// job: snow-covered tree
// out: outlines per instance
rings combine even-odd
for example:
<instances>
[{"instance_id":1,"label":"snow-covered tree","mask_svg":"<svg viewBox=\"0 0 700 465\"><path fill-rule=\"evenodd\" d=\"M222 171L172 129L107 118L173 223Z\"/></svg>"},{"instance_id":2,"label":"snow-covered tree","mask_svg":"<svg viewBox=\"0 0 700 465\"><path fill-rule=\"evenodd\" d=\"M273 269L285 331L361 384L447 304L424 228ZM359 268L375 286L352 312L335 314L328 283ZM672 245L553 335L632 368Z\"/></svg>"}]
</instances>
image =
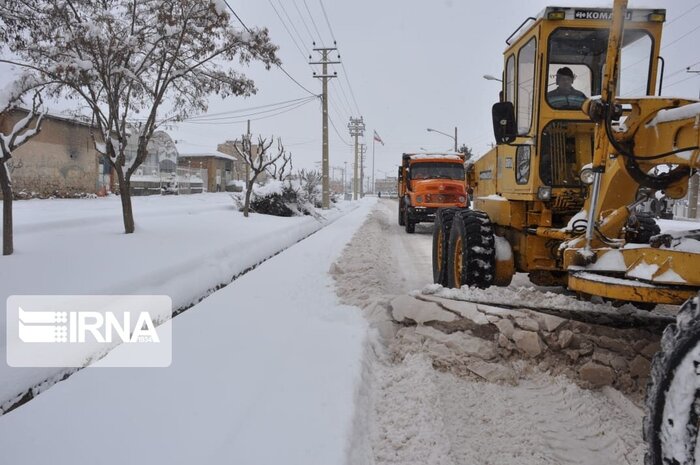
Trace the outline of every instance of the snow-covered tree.
<instances>
[{"instance_id":1,"label":"snow-covered tree","mask_svg":"<svg viewBox=\"0 0 700 465\"><path fill-rule=\"evenodd\" d=\"M40 92L35 90L31 107L17 122L13 124L7 133L0 132L0 186L3 198L3 255L10 255L14 252L13 239L13 222L12 209L13 193L10 163L14 151L40 132L43 115L41 108L42 101ZM0 116L9 117L11 111L27 91L41 87L30 77L24 76L0 92Z\"/></svg>"},{"instance_id":2,"label":"snow-covered tree","mask_svg":"<svg viewBox=\"0 0 700 465\"><path fill-rule=\"evenodd\" d=\"M244 205L243 210L245 218L249 215L251 197L255 183L260 176L277 164L277 162L285 157L285 150L280 137L278 140L277 153L268 153L274 141L274 136L267 140L259 135L257 147L253 146L250 137L246 136L242 138L241 145L235 144L234 147L240 157L250 168L250 176L246 183L246 188Z\"/></svg>"},{"instance_id":3,"label":"snow-covered tree","mask_svg":"<svg viewBox=\"0 0 700 465\"><path fill-rule=\"evenodd\" d=\"M222 0L42 0L5 0L0 16L6 51L0 61L30 70L40 79L59 82L53 95L77 100L86 105L93 119L95 148L109 160L117 175L122 205L125 233L135 230L130 193L130 177L146 159L148 142L156 129L164 123L177 121L190 115L206 111L209 95L232 96L248 96L256 92L254 82L233 68L234 59L241 65L260 60L267 68L280 62L276 56L277 47L270 42L267 29L240 30L232 24L227 4ZM129 136L138 138L136 156L129 164L125 153Z\"/></svg>"}]
</instances>

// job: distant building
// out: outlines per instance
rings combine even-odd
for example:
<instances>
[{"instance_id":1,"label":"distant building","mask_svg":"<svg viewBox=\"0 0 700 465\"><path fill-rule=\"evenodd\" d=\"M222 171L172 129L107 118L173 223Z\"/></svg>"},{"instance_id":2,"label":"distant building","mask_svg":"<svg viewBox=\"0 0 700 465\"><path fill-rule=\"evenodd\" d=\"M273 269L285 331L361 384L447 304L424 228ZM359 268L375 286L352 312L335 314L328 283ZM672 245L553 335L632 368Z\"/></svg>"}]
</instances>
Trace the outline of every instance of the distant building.
<instances>
[{"instance_id":1,"label":"distant building","mask_svg":"<svg viewBox=\"0 0 700 465\"><path fill-rule=\"evenodd\" d=\"M376 179L375 182L377 192L381 192L382 194L389 193L393 193L397 192L397 187L398 181L397 177L386 177L382 179Z\"/></svg>"},{"instance_id":2,"label":"distant building","mask_svg":"<svg viewBox=\"0 0 700 465\"><path fill-rule=\"evenodd\" d=\"M250 176L250 168L244 159L239 154L235 147L242 150L242 145L240 140L230 140L218 145L217 150L234 158L232 172L233 179L237 181L247 181ZM262 173L257 179L258 182L264 182L267 178L267 173ZM259 148L257 144L253 144L251 149L254 154L259 154Z\"/></svg>"},{"instance_id":3,"label":"distant building","mask_svg":"<svg viewBox=\"0 0 700 465\"><path fill-rule=\"evenodd\" d=\"M94 194L104 185L110 183L110 168L106 160L102 160L94 145L91 133L92 129L90 124L79 120L52 115L45 115L42 122L41 132L15 151L12 159L8 164L13 182L13 190L16 196L47 196L70 197L85 194ZM28 114L28 110L14 109L0 115L0 131L5 134L9 133L16 122Z\"/></svg>"},{"instance_id":4,"label":"distant building","mask_svg":"<svg viewBox=\"0 0 700 465\"><path fill-rule=\"evenodd\" d=\"M233 174L235 158L219 151L180 151L178 159L178 165L184 168L201 169L207 171L205 183L206 183L206 189L210 192L222 192L227 190L235 179Z\"/></svg>"}]
</instances>

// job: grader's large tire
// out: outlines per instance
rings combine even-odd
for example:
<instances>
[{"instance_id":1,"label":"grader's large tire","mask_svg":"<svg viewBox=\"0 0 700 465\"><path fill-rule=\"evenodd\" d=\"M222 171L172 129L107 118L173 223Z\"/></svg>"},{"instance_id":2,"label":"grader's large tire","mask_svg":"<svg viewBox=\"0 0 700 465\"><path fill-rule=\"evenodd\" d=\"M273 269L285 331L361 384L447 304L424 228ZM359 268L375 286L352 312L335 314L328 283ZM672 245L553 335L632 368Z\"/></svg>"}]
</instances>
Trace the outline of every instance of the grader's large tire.
<instances>
[{"instance_id":1,"label":"grader's large tire","mask_svg":"<svg viewBox=\"0 0 700 465\"><path fill-rule=\"evenodd\" d=\"M486 288L493 284L495 276L495 235L493 227L486 213L475 210L461 210L454 215L450 235L447 270L448 286L454 288L458 288L464 285Z\"/></svg>"},{"instance_id":2,"label":"grader's large tire","mask_svg":"<svg viewBox=\"0 0 700 465\"><path fill-rule=\"evenodd\" d=\"M655 218L651 215L646 213L635 213L633 219L634 227L626 232L625 237L626 242L638 244L648 244L651 238L652 237L660 234L660 229L656 222Z\"/></svg>"},{"instance_id":3,"label":"grader's large tire","mask_svg":"<svg viewBox=\"0 0 700 465\"><path fill-rule=\"evenodd\" d=\"M432 260L433 278L434 282L443 286L447 286L447 264L449 240L453 217L459 210L455 208L441 208L436 211L433 231Z\"/></svg>"},{"instance_id":4,"label":"grader's large tire","mask_svg":"<svg viewBox=\"0 0 700 465\"><path fill-rule=\"evenodd\" d=\"M661 350L654 356L646 398L647 411L644 420L643 434L648 447L645 459L645 465L694 464L695 450L698 433L698 422L700 411L700 346L700 313L699 296L684 303L678 315L676 323L668 326L664 331L661 342Z\"/></svg>"}]
</instances>

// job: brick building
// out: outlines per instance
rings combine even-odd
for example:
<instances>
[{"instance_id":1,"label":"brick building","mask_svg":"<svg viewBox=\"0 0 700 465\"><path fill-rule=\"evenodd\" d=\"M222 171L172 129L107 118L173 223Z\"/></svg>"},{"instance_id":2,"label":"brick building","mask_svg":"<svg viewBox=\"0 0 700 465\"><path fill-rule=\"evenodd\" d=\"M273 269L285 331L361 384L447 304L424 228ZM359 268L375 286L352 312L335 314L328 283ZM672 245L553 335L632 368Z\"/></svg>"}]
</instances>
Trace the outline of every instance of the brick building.
<instances>
[{"instance_id":1,"label":"brick building","mask_svg":"<svg viewBox=\"0 0 700 465\"><path fill-rule=\"evenodd\" d=\"M52 115L45 115L42 122L41 132L15 151L11 160L8 164L13 182L13 190L19 197L23 194L45 196L72 196L87 193L96 193L104 182L109 182L109 166L105 167L101 162L99 154L94 147L90 124L78 120ZM16 122L27 115L27 110L15 109L0 115L0 131L5 134L9 133Z\"/></svg>"}]
</instances>

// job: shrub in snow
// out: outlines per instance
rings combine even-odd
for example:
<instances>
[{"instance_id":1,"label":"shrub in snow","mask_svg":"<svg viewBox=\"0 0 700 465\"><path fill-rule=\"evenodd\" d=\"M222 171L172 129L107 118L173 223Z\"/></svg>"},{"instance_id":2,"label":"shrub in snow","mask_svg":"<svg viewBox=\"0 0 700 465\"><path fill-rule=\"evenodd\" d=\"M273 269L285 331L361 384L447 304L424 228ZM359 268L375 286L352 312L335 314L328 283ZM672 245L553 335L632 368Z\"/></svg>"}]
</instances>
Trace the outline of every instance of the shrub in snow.
<instances>
[{"instance_id":1,"label":"shrub in snow","mask_svg":"<svg viewBox=\"0 0 700 465\"><path fill-rule=\"evenodd\" d=\"M317 209L321 207L321 189L319 184L321 177L317 171L307 172L302 170L297 179L290 179L283 181L271 179L262 185L254 185L250 197L250 210L257 213L286 217L293 216L309 215L318 216ZM245 201L245 193L237 193L232 196L238 208L243 212Z\"/></svg>"}]
</instances>

